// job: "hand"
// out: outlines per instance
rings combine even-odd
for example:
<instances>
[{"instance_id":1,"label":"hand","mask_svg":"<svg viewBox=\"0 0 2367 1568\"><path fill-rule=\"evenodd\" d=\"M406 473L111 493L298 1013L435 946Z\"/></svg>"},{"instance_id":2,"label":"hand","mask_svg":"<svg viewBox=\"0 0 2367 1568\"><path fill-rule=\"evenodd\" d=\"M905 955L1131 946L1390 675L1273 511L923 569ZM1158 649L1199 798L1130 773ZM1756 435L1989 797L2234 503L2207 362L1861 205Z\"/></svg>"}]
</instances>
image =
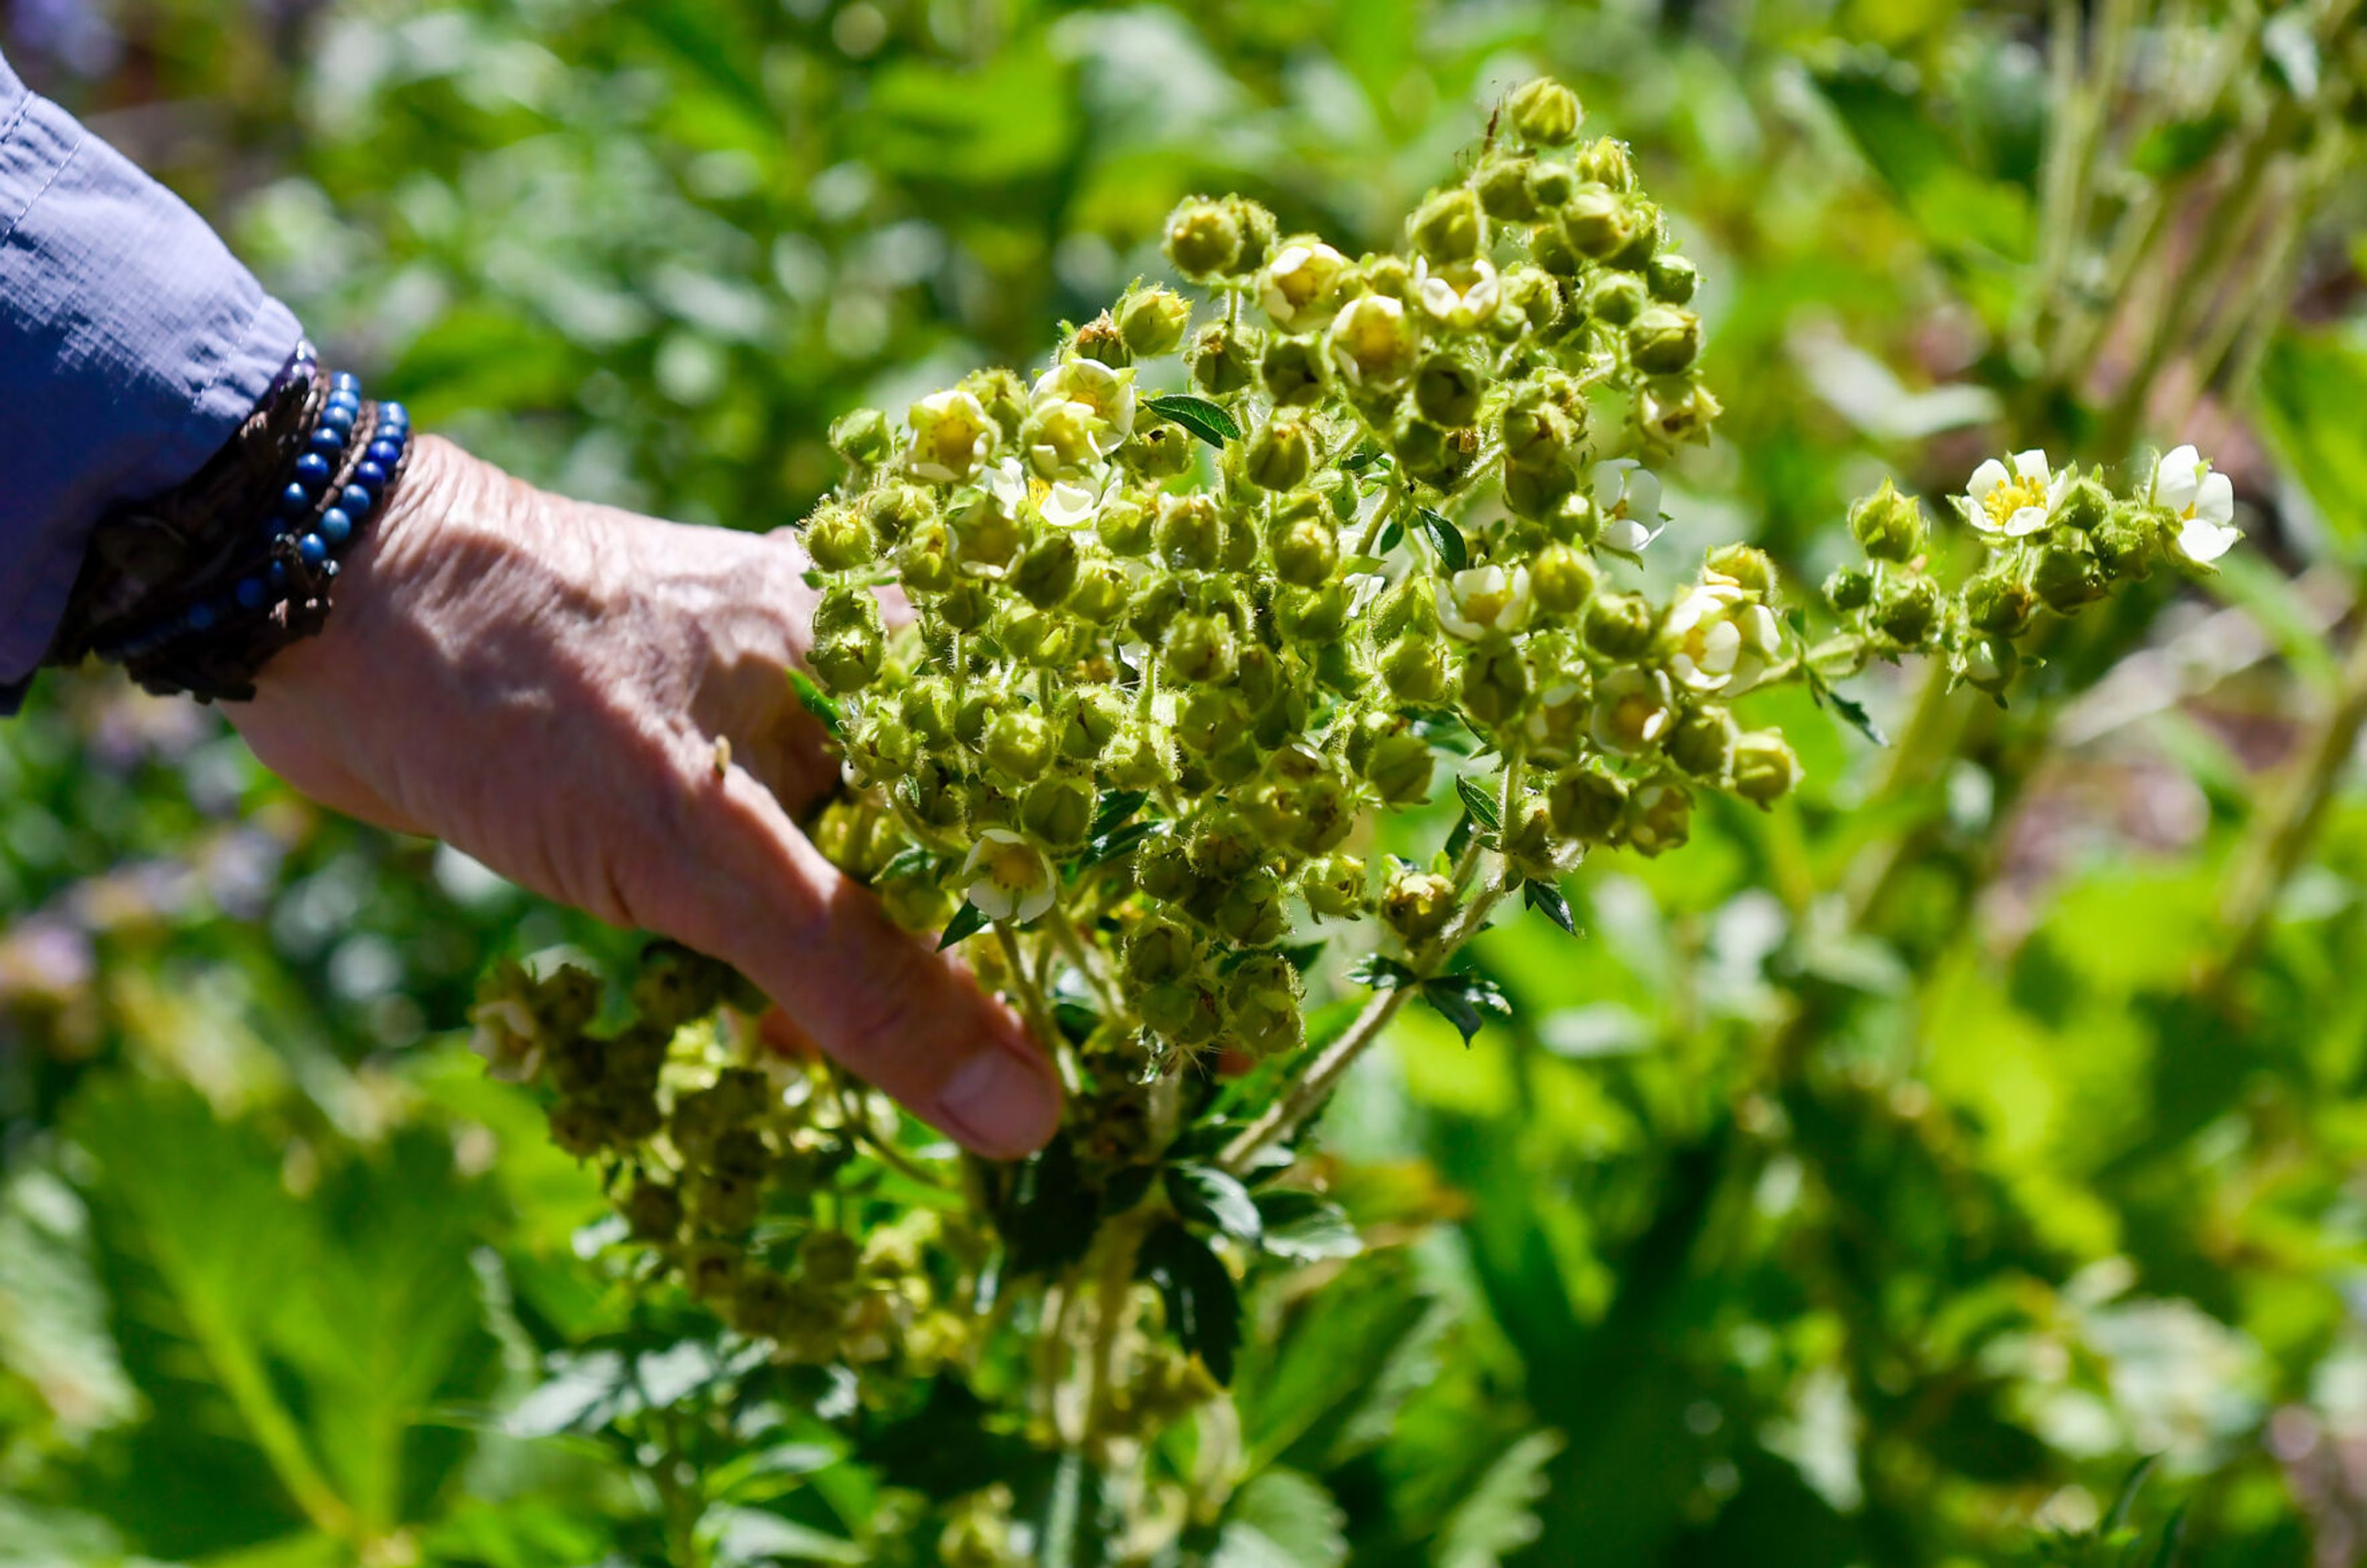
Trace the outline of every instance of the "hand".
<instances>
[{"instance_id":1,"label":"hand","mask_svg":"<svg viewBox=\"0 0 2367 1568\"><path fill-rule=\"evenodd\" d=\"M802 582L803 553L787 537L685 526L547 495L427 436L379 520L346 560L324 633L280 651L259 677L255 701L224 708L265 764L321 803L393 829L439 838L523 886L621 926L649 928L735 964L821 1049L980 1154L1012 1158L1043 1145L1056 1126L1060 1095L1051 1066L1008 1011L884 915L868 891L842 876L797 829L789 813L825 792L835 774L819 728L795 703L783 671L803 657L814 592Z\"/></svg>"}]
</instances>

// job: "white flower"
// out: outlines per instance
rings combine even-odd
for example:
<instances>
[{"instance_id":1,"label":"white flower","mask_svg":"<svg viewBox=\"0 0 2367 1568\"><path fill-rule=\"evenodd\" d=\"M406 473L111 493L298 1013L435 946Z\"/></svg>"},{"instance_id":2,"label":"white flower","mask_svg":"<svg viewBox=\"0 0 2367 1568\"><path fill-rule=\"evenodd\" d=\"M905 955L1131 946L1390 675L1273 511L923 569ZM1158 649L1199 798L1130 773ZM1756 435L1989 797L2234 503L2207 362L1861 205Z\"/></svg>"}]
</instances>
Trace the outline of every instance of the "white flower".
<instances>
[{"instance_id":1,"label":"white flower","mask_svg":"<svg viewBox=\"0 0 2367 1568\"><path fill-rule=\"evenodd\" d=\"M1555 766L1575 760L1579 752L1579 742L1585 730L1590 707L1588 687L1577 681L1564 681L1544 687L1523 722L1532 760Z\"/></svg>"},{"instance_id":2,"label":"white flower","mask_svg":"<svg viewBox=\"0 0 2367 1568\"><path fill-rule=\"evenodd\" d=\"M1592 499L1602 523L1597 543L1603 548L1621 555L1637 556L1661 532L1661 486L1657 477L1633 458L1614 458L1597 463L1591 472Z\"/></svg>"},{"instance_id":3,"label":"white flower","mask_svg":"<svg viewBox=\"0 0 2367 1568\"><path fill-rule=\"evenodd\" d=\"M1331 315L1337 284L1348 263L1342 253L1318 240L1296 241L1283 247L1264 270L1259 280L1260 302L1271 319L1286 332L1319 325Z\"/></svg>"},{"instance_id":4,"label":"white flower","mask_svg":"<svg viewBox=\"0 0 2367 1568\"><path fill-rule=\"evenodd\" d=\"M1673 720L1672 692L1667 677L1662 671L1630 665L1620 667L1601 683L1595 701L1591 724L1595 740L1605 750L1624 756L1641 752L1654 746L1667 731Z\"/></svg>"},{"instance_id":5,"label":"white flower","mask_svg":"<svg viewBox=\"0 0 2367 1568\"><path fill-rule=\"evenodd\" d=\"M1104 457L1116 449L1133 430L1137 402L1132 370L1119 371L1096 360L1079 358L1062 362L1040 377L1031 392L1031 409L1041 413L1056 403L1082 405L1082 414L1092 422L1092 440L1097 454Z\"/></svg>"},{"instance_id":6,"label":"white flower","mask_svg":"<svg viewBox=\"0 0 2367 1568\"><path fill-rule=\"evenodd\" d=\"M474 1027L470 1048L488 1064L489 1076L504 1082L520 1083L531 1081L539 1067L541 1057L538 1021L526 1001L515 997L502 997L478 1003L468 1015Z\"/></svg>"},{"instance_id":7,"label":"white flower","mask_svg":"<svg viewBox=\"0 0 2367 1568\"><path fill-rule=\"evenodd\" d=\"M1064 530L1082 527L1091 523L1097 515L1105 499L1105 492L1098 486L1062 480L1052 484L1039 504L1039 512L1048 525Z\"/></svg>"},{"instance_id":8,"label":"white flower","mask_svg":"<svg viewBox=\"0 0 2367 1568\"><path fill-rule=\"evenodd\" d=\"M1327 341L1337 367L1352 385L1388 385L1401 379L1410 369L1418 341L1411 323L1407 319L1402 302L1390 296L1367 294L1352 300L1334 319Z\"/></svg>"},{"instance_id":9,"label":"white flower","mask_svg":"<svg viewBox=\"0 0 2367 1568\"><path fill-rule=\"evenodd\" d=\"M1455 572L1450 583L1436 586L1437 611L1442 626L1455 637L1476 641L1489 635L1512 633L1525 623L1530 604L1530 581L1525 566L1516 566L1509 572L1499 564Z\"/></svg>"},{"instance_id":10,"label":"white flower","mask_svg":"<svg viewBox=\"0 0 2367 1568\"><path fill-rule=\"evenodd\" d=\"M1424 261L1417 271L1417 293L1426 312L1444 323L1465 330L1479 327L1496 316L1501 297L1499 276L1491 263L1482 257L1448 265L1433 272Z\"/></svg>"},{"instance_id":11,"label":"white flower","mask_svg":"<svg viewBox=\"0 0 2367 1568\"><path fill-rule=\"evenodd\" d=\"M975 396L954 389L932 394L911 406L907 420L915 434L908 460L913 472L922 479L951 483L968 478L991 451L997 430Z\"/></svg>"},{"instance_id":12,"label":"white flower","mask_svg":"<svg viewBox=\"0 0 2367 1568\"><path fill-rule=\"evenodd\" d=\"M1002 829L986 829L980 834L965 861L962 873L969 903L991 919L1033 920L1050 908L1056 897L1057 880L1052 865L1044 852L1016 832Z\"/></svg>"},{"instance_id":13,"label":"white flower","mask_svg":"<svg viewBox=\"0 0 2367 1568\"><path fill-rule=\"evenodd\" d=\"M2160 458L2152 483L2152 502L2167 509L2180 525L2175 544L2181 554L2196 564L2208 564L2222 556L2243 536L2232 524L2234 507L2232 484L2225 475L2215 472L2192 445L2182 445Z\"/></svg>"},{"instance_id":14,"label":"white flower","mask_svg":"<svg viewBox=\"0 0 2367 1568\"><path fill-rule=\"evenodd\" d=\"M2011 467L1995 458L1985 460L1973 473L1966 494L1959 500L1959 507L1976 530L2018 538L2037 532L2046 525L2052 508L2074 477L2071 468L2052 475L2045 452L2033 448L2012 456Z\"/></svg>"},{"instance_id":15,"label":"white flower","mask_svg":"<svg viewBox=\"0 0 2367 1568\"><path fill-rule=\"evenodd\" d=\"M986 470L984 477L985 487L1005 513L1015 515L1030 497L1030 484L1025 470L1016 458L1006 458Z\"/></svg>"},{"instance_id":16,"label":"white flower","mask_svg":"<svg viewBox=\"0 0 2367 1568\"><path fill-rule=\"evenodd\" d=\"M1773 612L1734 583L1714 581L1688 589L1670 608L1665 628L1676 644L1668 663L1681 683L1696 692L1725 691L1737 696L1755 686L1781 651L1781 632Z\"/></svg>"}]
</instances>

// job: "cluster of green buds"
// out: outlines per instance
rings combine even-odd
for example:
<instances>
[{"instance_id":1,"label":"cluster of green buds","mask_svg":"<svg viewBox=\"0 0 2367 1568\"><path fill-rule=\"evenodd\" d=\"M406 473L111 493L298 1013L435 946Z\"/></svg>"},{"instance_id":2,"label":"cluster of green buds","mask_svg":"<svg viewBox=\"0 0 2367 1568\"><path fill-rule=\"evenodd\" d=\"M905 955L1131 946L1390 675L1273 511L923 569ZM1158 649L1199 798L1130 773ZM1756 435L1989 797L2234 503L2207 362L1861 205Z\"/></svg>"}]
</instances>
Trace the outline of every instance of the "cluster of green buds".
<instances>
[{"instance_id":1,"label":"cluster of green buds","mask_svg":"<svg viewBox=\"0 0 2367 1568\"><path fill-rule=\"evenodd\" d=\"M2182 446L2124 496L2032 453L1981 468L1957 505L1994 558L1953 589L1929 572L1922 508L1887 484L1849 514L1867 559L1825 584L1840 627L1815 645L1767 555L1739 541L1709 548L1689 581L1656 596L1637 568L1663 526L1661 468L1718 413L1701 378L1694 281L1620 141L1581 139L1578 99L1546 79L1515 91L1466 176L1420 203L1402 250L1352 255L1240 197L1184 200L1165 224L1166 256L1199 297L1138 280L1032 376L982 369L890 416L862 409L832 429L847 477L802 525L818 593L810 674L790 676L842 758L844 786L808 827L820 849L1019 1009L1070 1091L1053 1145L1018 1172L883 1141L863 1090L825 1065L765 1058L730 1006L730 976L672 948L644 963L632 1024L595 1035L596 987L499 975L477 1017L496 1070L547 1085L561 1146L610 1165L626 1230L728 1322L796 1359L928 1367L958 1359L996 1293L1039 1276L1038 1349L1015 1359L1083 1391L1034 1398L1027 1428L1050 1441L1139 1444L1214 1397L1231 1357L1211 1305L1258 1256L1296 1256L1262 1228L1266 1208L1304 1215L1320 1194L1260 1191L1340 1071L1417 994L1469 1033L1499 997L1452 961L1509 895L1569 927L1558 879L1590 852L1660 855L1682 847L1705 793L1772 808L1801 777L1785 736L1749 718L1751 693L1792 681L1816 691L1874 658L1921 653L1996 691L2040 612L2068 614L2163 558L2204 566L2234 539L2227 482ZM980 1493L947 1518L945 1561L1010 1561L1007 1499ZM1436 802L1460 810L1441 851L1420 864L1376 855L1376 818ZM1309 1038L1309 979L1344 973L1374 991L1343 1032ZM935 1181L939 1201L865 1211L841 1178ZM1074 1324L1096 1347L1082 1358L1039 1348ZM1354 966L1318 962L1332 943L1364 950ZM892 1219L866 1240L848 1210Z\"/></svg>"},{"instance_id":2,"label":"cluster of green buds","mask_svg":"<svg viewBox=\"0 0 2367 1568\"><path fill-rule=\"evenodd\" d=\"M618 1239L630 1243L740 1333L771 1342L787 1361L842 1365L878 1376L930 1372L962 1353L975 1334L968 1314L951 1310L948 1290L959 1272L943 1259L966 1253L932 1208L887 1214L866 1230L839 1179L875 1134L871 1097L837 1077L826 1064L787 1058L764 1046L752 1024L765 1002L730 968L670 942L645 951L629 990L629 1021L599 1029L604 985L589 969L562 963L538 977L510 961L488 976L471 1016L475 1047L496 1077L545 1089L553 1142L569 1154L604 1166Z\"/></svg>"},{"instance_id":3,"label":"cluster of green buds","mask_svg":"<svg viewBox=\"0 0 2367 1568\"><path fill-rule=\"evenodd\" d=\"M2101 471L2054 467L2044 450L1984 460L1951 506L1991 549L1983 568L1951 592L1928 571L1927 525L1920 505L1888 483L1851 509L1849 528L1868 560L1835 570L1824 583L1824 595L1843 621L1845 633L1816 649L1812 660L1827 674L1851 674L1867 659L1912 653L1945 658L1954 679L1999 696L2024 659L2017 645L2030 635L2043 610L2067 617L2108 595L2116 584L2144 581L2160 561L2206 572L2237 541L2232 485L2190 446L2181 446L2144 466L2135 484L2117 492Z\"/></svg>"}]
</instances>

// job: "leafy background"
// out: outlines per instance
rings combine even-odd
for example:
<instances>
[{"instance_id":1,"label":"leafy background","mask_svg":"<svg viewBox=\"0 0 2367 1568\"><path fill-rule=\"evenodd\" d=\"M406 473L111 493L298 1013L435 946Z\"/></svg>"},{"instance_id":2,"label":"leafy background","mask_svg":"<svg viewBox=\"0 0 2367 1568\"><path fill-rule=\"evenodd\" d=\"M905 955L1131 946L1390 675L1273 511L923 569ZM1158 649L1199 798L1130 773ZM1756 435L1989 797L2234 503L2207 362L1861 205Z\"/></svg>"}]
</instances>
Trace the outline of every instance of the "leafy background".
<instances>
[{"instance_id":1,"label":"leafy background","mask_svg":"<svg viewBox=\"0 0 2367 1568\"><path fill-rule=\"evenodd\" d=\"M2237 477L2253 540L2224 576L2072 625L2006 715L1877 670L1858 689L1899 745L1879 752L1797 697L1761 698L1800 741L1812 781L1784 810L1710 812L1682 857L1598 856L1568 882L1580 942L1532 918L1485 937L1478 956L1519 1008L1466 1048L1442 1021L1409 1016L1330 1117L1332 1182L1373 1245L1328 1284L1251 1300L1240 1405L1255 1478L1195 1551L1213 1563L1965 1563L2022 1560L2346 1564L2367 1551L2367 784L2352 757L2367 681L2349 625L2367 569L2362 183L2350 158L2291 261L2293 308L2228 392L2138 407L2134 435L2200 438ZM1385 241L1505 86L1550 67L1637 152L1703 270L1723 439L1673 479L1666 571L1713 536L1753 537L1814 582L1846 500L1887 468L1935 495L2008 438L2087 452L2112 437L2111 377L2138 348L2104 333L2101 389L2015 352L2043 233L2048 38L2077 8L1784 0L1578 6L1346 0L1059 7L1020 0L521 0L517 3L5 0L9 60L213 216L327 348L479 451L565 491L733 527L790 522L830 479L823 425L859 400L890 406L980 362L1026 362L1157 257L1157 222L1181 194L1237 187L1351 247ZM814 1419L832 1390L771 1375L618 1291L579 1231L603 1211L594 1178L546 1147L534 1105L481 1076L455 1030L485 963L565 943L615 960L632 940L529 899L458 855L321 814L264 776L211 713L58 677L0 744L0 1563L581 1563L594 1561L905 1562L883 1466L957 1490L1013 1461L944 1413L849 1440ZM2135 152L2165 180L2207 176L2232 127L2203 105ZM676 1454L698 1456L704 1499L685 1514Z\"/></svg>"}]
</instances>

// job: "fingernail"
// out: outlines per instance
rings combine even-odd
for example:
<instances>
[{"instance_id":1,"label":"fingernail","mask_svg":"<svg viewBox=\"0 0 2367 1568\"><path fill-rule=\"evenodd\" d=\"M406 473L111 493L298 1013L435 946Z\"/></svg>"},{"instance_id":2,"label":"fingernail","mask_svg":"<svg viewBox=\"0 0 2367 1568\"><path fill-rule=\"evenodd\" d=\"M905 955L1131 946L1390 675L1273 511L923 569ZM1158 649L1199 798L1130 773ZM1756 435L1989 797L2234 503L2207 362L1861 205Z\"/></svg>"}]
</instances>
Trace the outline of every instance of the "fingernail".
<instances>
[{"instance_id":1,"label":"fingernail","mask_svg":"<svg viewBox=\"0 0 2367 1568\"><path fill-rule=\"evenodd\" d=\"M1058 1095L1047 1074L1024 1062L1007 1048L992 1045L980 1050L948 1080L938 1098L939 1117L957 1136L980 1149L1014 1156L1037 1148L1049 1136L1058 1117Z\"/></svg>"}]
</instances>

